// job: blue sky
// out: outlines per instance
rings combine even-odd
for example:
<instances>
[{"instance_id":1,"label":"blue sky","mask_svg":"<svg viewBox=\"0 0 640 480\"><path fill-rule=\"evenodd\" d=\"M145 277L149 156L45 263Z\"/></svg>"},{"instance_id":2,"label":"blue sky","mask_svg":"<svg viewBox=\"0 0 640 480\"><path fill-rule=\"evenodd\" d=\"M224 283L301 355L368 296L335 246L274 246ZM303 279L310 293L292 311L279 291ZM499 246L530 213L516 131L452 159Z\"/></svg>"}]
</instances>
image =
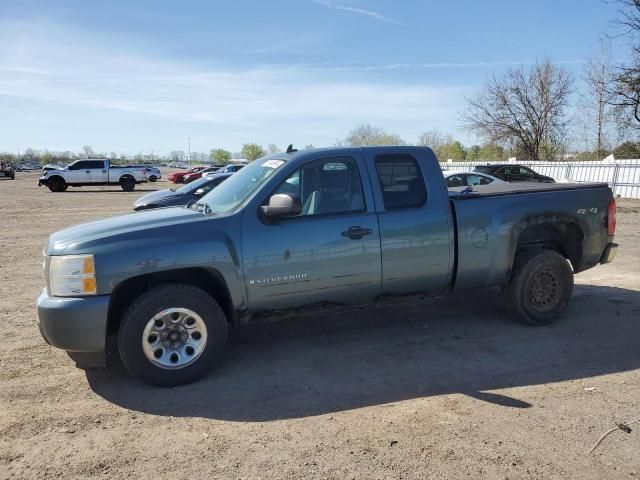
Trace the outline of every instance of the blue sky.
<instances>
[{"instance_id":1,"label":"blue sky","mask_svg":"<svg viewBox=\"0 0 640 480\"><path fill-rule=\"evenodd\" d=\"M472 95L490 75L547 56L572 72L579 81L583 62L596 48L602 34L611 30L617 6L598 0L476 1L361 0L203 1L63 1L0 0L0 152L31 148L78 151L87 143L97 151L124 153L184 151L189 135L193 152L222 147L236 152L244 142L326 146L341 138L355 125L367 121L413 142L423 130L437 128L470 143L476 139L458 129L465 96ZM622 61L625 51L622 45L614 45L614 58Z\"/></svg>"}]
</instances>

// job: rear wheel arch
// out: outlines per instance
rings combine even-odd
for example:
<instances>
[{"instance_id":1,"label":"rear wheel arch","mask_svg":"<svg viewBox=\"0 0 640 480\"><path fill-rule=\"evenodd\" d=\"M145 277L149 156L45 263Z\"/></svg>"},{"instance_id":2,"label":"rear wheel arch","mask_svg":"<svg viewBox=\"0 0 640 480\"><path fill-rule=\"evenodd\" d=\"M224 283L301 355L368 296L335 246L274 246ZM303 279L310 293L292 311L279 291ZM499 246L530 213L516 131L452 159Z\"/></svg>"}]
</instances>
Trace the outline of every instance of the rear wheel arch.
<instances>
[{"instance_id":1,"label":"rear wheel arch","mask_svg":"<svg viewBox=\"0 0 640 480\"><path fill-rule=\"evenodd\" d=\"M583 252L583 245L584 233L582 227L574 220L568 217L550 216L532 218L518 224L514 230L513 259L522 251L534 248L551 250L557 252L570 261L574 270L578 269L581 263Z\"/></svg>"},{"instance_id":2,"label":"rear wheel arch","mask_svg":"<svg viewBox=\"0 0 640 480\"><path fill-rule=\"evenodd\" d=\"M136 299L149 290L162 284L178 284L189 285L199 288L215 299L222 309L228 322L234 323L234 311L232 299L227 285L221 273L215 269L202 267L189 268L170 270L137 276L124 280L115 287L112 293L109 308L107 326L107 337L117 333L123 315L126 310Z\"/></svg>"}]
</instances>

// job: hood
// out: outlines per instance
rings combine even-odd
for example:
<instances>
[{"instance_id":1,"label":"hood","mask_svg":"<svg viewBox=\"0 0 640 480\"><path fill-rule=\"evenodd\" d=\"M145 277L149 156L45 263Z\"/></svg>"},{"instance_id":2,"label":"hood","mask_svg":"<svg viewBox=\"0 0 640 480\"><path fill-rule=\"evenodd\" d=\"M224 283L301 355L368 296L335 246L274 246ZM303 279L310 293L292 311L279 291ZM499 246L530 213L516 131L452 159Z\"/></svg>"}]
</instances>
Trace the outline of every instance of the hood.
<instances>
[{"instance_id":1,"label":"hood","mask_svg":"<svg viewBox=\"0 0 640 480\"><path fill-rule=\"evenodd\" d=\"M52 164L48 164L42 167L42 169L46 171L47 170L64 170L65 168L65 167L58 165Z\"/></svg>"},{"instance_id":2,"label":"hood","mask_svg":"<svg viewBox=\"0 0 640 480\"><path fill-rule=\"evenodd\" d=\"M167 200L182 196L183 195L169 189L165 189L163 190L155 191L144 195L136 200L134 203L134 207L136 207L153 203L160 203Z\"/></svg>"},{"instance_id":3,"label":"hood","mask_svg":"<svg viewBox=\"0 0 640 480\"><path fill-rule=\"evenodd\" d=\"M50 236L45 250L47 255L58 255L76 253L90 253L103 244L118 242L118 237L127 236L137 236L141 233L166 226L174 226L206 219L208 218L201 213L187 208L176 207L170 208L148 210L96 221L85 223L55 232Z\"/></svg>"}]
</instances>

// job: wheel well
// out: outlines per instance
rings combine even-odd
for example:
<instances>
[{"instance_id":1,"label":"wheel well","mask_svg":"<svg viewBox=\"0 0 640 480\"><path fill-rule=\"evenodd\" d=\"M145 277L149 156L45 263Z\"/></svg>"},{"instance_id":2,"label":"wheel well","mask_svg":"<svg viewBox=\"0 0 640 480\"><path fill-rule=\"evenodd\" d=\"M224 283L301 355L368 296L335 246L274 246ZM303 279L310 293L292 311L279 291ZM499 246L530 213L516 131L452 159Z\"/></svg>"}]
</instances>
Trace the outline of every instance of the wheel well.
<instances>
[{"instance_id":1,"label":"wheel well","mask_svg":"<svg viewBox=\"0 0 640 480\"><path fill-rule=\"evenodd\" d=\"M119 182L121 182L123 180L127 180L131 179L135 180L135 178L130 174L124 174L119 178Z\"/></svg>"},{"instance_id":2,"label":"wheel well","mask_svg":"<svg viewBox=\"0 0 640 480\"><path fill-rule=\"evenodd\" d=\"M569 260L575 270L578 268L582 257L582 250L583 232L579 225L570 221L559 221L546 221L531 223L531 222L524 226L521 232L518 236L516 252L531 248L544 248L556 251Z\"/></svg>"},{"instance_id":3,"label":"wheel well","mask_svg":"<svg viewBox=\"0 0 640 480\"><path fill-rule=\"evenodd\" d=\"M234 314L232 300L225 281L219 272L212 269L197 267L165 271L134 277L121 282L113 291L109 307L107 330L107 335L115 334L118 330L122 315L128 306L138 297L146 291L161 284L185 284L194 286L203 290L216 300L224 312L228 322L232 323Z\"/></svg>"},{"instance_id":4,"label":"wheel well","mask_svg":"<svg viewBox=\"0 0 640 480\"><path fill-rule=\"evenodd\" d=\"M58 179L62 181L64 183L66 183L66 180L60 175L52 175L46 180L51 181L53 179Z\"/></svg>"}]
</instances>

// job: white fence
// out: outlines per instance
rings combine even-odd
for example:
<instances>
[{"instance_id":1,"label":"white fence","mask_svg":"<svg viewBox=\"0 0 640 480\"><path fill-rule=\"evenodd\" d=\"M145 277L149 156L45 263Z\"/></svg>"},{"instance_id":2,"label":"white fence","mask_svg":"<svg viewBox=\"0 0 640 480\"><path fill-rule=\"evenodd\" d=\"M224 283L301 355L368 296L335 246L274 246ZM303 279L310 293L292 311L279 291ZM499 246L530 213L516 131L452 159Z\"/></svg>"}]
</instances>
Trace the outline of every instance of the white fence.
<instances>
[{"instance_id":1,"label":"white fence","mask_svg":"<svg viewBox=\"0 0 640 480\"><path fill-rule=\"evenodd\" d=\"M593 182L600 182L607 183L613 191L615 196L626 198L640 199L640 159L630 161L617 161L613 163L593 162L550 162L518 161L517 164L528 166L539 173L553 178L558 182L582 183ZM477 165L499 163L508 163L506 162L477 162L441 162L440 165L443 171L462 171L471 170Z\"/></svg>"}]
</instances>

